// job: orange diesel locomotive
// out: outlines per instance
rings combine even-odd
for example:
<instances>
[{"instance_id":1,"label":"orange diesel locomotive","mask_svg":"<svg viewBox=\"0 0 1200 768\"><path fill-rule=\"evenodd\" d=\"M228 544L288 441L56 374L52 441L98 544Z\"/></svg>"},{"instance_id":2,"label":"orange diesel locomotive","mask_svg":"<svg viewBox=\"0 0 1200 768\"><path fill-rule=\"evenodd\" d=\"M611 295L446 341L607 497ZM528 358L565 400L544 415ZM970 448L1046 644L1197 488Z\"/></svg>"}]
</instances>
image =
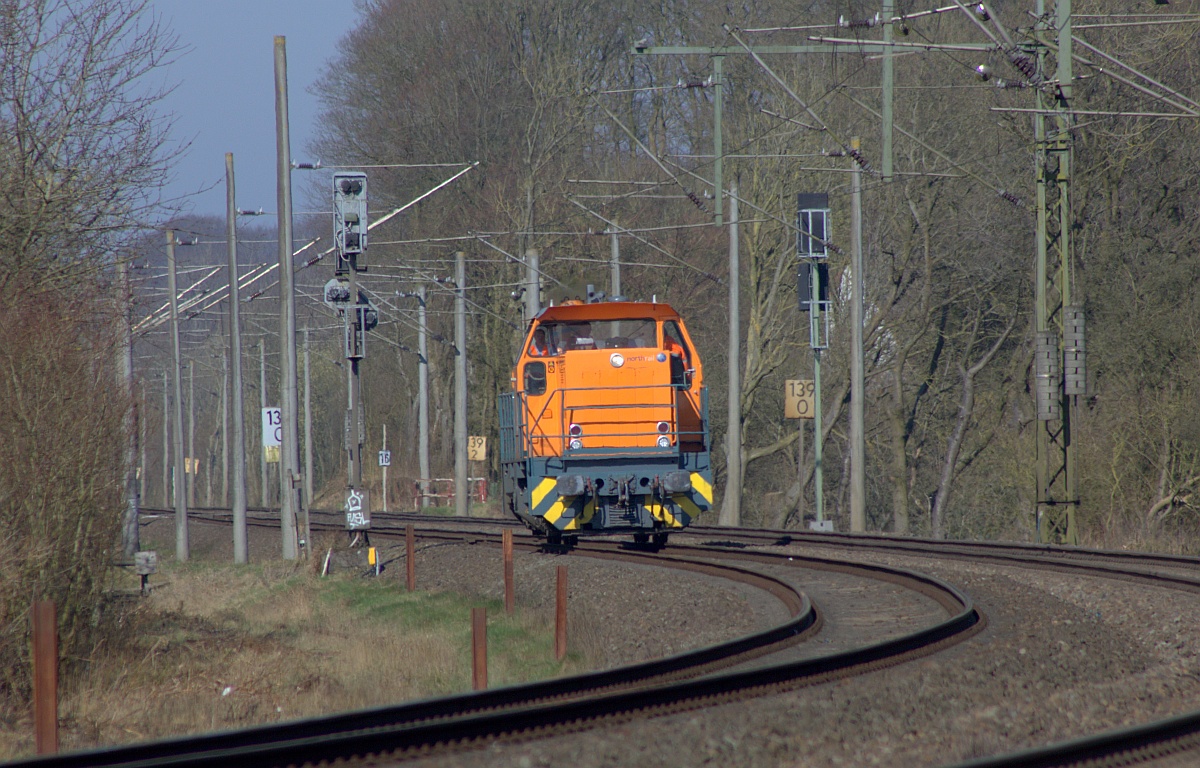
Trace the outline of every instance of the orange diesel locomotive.
<instances>
[{"instance_id":1,"label":"orange diesel locomotive","mask_svg":"<svg viewBox=\"0 0 1200 768\"><path fill-rule=\"evenodd\" d=\"M711 506L712 494L707 396L701 363L680 316L668 305L655 302L614 301L603 303L570 302L545 309L533 319L513 373L513 391L499 397L500 441L504 500L511 512L553 543L586 533L632 532L638 542L665 543L669 531L685 527L695 515Z\"/></svg>"}]
</instances>

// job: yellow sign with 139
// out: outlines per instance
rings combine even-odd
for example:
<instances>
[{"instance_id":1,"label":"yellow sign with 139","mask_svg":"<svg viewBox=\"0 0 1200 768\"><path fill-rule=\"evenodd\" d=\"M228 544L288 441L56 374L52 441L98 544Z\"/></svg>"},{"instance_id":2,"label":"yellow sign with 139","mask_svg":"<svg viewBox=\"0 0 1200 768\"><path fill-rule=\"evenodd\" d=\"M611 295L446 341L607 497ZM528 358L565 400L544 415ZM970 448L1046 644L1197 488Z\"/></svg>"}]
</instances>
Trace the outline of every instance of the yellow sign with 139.
<instances>
[{"instance_id":1,"label":"yellow sign with 139","mask_svg":"<svg viewBox=\"0 0 1200 768\"><path fill-rule=\"evenodd\" d=\"M785 419L814 419L815 401L815 390L813 380L787 380L785 392Z\"/></svg>"}]
</instances>

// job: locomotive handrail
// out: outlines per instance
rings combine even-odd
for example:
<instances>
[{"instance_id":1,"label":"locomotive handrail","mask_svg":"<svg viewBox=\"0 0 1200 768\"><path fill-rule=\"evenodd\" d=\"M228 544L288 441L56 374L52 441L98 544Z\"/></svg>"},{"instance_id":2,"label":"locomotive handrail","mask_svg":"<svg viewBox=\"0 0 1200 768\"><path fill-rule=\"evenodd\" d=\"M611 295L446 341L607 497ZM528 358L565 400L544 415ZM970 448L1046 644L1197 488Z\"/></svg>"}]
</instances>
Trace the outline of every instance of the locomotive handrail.
<instances>
[{"instance_id":1,"label":"locomotive handrail","mask_svg":"<svg viewBox=\"0 0 1200 768\"><path fill-rule=\"evenodd\" d=\"M567 412L612 411L626 409L651 408L670 409L669 419L672 429L666 434L676 437L670 451L678 451L680 438L703 435L703 431L679 430L678 406L676 395L680 389L671 384L637 384L576 387L558 387L535 414L530 408L528 396L523 389L513 393L522 405L518 410L523 418L521 426L529 425L529 429L520 428L514 436L520 438L522 456L528 456L533 452L532 443L534 439L551 441L557 444L557 456L568 455L571 436L567 431ZM670 395L662 402L628 403L586 403L567 406L567 394L589 392L610 392L615 390L623 391L636 390L664 390ZM627 438L656 437L664 434L653 430L626 430L617 432L589 433L585 438L623 437ZM538 436L533 436L534 429L558 418L557 430L543 432ZM560 415L548 417L547 412L552 405L558 405ZM614 446L599 446L610 449Z\"/></svg>"}]
</instances>

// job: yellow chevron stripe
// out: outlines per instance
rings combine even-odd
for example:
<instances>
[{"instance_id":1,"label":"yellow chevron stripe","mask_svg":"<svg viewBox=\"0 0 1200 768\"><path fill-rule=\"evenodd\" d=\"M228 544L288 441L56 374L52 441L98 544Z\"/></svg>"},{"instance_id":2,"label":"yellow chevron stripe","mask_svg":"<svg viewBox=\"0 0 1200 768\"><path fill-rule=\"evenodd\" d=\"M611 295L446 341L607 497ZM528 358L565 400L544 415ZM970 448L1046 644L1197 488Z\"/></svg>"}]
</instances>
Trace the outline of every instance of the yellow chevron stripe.
<instances>
[{"instance_id":1,"label":"yellow chevron stripe","mask_svg":"<svg viewBox=\"0 0 1200 768\"><path fill-rule=\"evenodd\" d=\"M557 522L566 510L567 506L561 497L557 501L556 500L543 516L546 521L557 526Z\"/></svg>"},{"instance_id":2,"label":"yellow chevron stripe","mask_svg":"<svg viewBox=\"0 0 1200 768\"><path fill-rule=\"evenodd\" d=\"M563 525L558 524L567 510L572 508L575 503L580 497L576 496L571 497L561 497L552 504L543 517L549 523L554 525L561 530L577 530L581 528L581 522L577 514L567 519Z\"/></svg>"},{"instance_id":3,"label":"yellow chevron stripe","mask_svg":"<svg viewBox=\"0 0 1200 768\"><path fill-rule=\"evenodd\" d=\"M595 515L596 507L596 500L593 496L584 506L582 514L578 519L580 525L589 523Z\"/></svg>"},{"instance_id":4,"label":"yellow chevron stripe","mask_svg":"<svg viewBox=\"0 0 1200 768\"><path fill-rule=\"evenodd\" d=\"M543 478L533 490L531 498L531 509L536 510L541 504L544 499L556 486L556 478Z\"/></svg>"},{"instance_id":5,"label":"yellow chevron stripe","mask_svg":"<svg viewBox=\"0 0 1200 768\"><path fill-rule=\"evenodd\" d=\"M700 473L692 472L690 476L693 489L710 505L712 504L713 493L711 484L708 483Z\"/></svg>"},{"instance_id":6,"label":"yellow chevron stripe","mask_svg":"<svg viewBox=\"0 0 1200 768\"><path fill-rule=\"evenodd\" d=\"M655 501L651 495L644 495L644 505L654 518L666 523L669 527L678 528L684 527L675 517L666 506Z\"/></svg>"},{"instance_id":7,"label":"yellow chevron stripe","mask_svg":"<svg viewBox=\"0 0 1200 768\"><path fill-rule=\"evenodd\" d=\"M701 511L697 505L685 494L676 494L672 496L673 502L679 506L683 511L693 518L697 517Z\"/></svg>"}]
</instances>

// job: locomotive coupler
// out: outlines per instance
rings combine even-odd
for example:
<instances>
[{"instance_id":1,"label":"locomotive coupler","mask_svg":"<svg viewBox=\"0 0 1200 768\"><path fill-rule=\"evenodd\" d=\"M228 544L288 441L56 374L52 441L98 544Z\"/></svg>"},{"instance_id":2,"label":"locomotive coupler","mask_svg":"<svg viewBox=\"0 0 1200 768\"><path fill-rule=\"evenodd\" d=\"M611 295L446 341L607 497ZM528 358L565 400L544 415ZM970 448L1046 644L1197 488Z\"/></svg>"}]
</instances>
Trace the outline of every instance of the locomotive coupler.
<instances>
[{"instance_id":1,"label":"locomotive coupler","mask_svg":"<svg viewBox=\"0 0 1200 768\"><path fill-rule=\"evenodd\" d=\"M631 493L630 488L634 481L632 476L619 480L619 484L618 503L622 506L628 506L631 502Z\"/></svg>"}]
</instances>

